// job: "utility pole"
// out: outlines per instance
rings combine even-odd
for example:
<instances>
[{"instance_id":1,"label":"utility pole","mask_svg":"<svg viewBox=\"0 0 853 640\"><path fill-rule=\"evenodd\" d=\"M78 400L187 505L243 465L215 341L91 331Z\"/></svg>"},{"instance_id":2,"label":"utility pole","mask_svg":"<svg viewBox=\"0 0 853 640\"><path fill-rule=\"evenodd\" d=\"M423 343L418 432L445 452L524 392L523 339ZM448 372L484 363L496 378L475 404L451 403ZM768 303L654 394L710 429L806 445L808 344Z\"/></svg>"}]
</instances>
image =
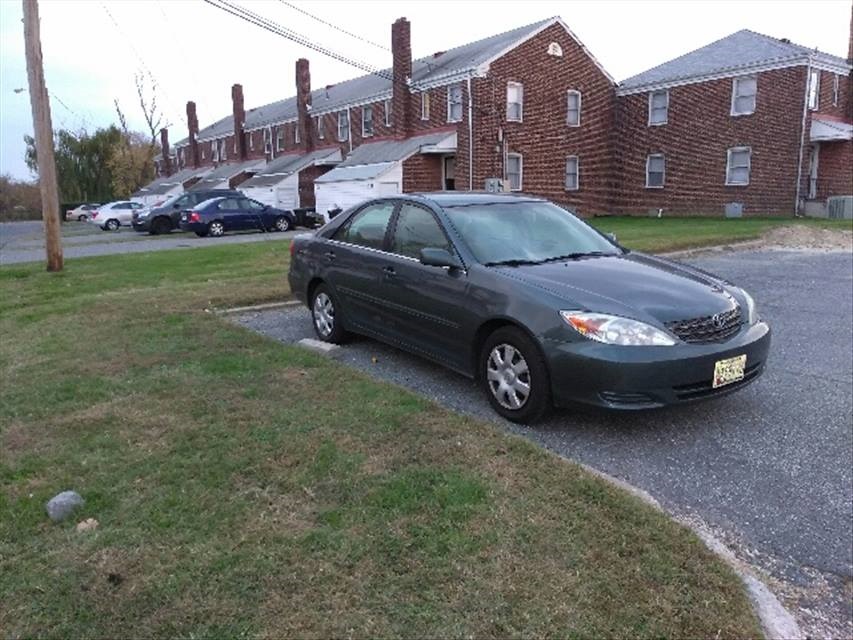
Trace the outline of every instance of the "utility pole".
<instances>
[{"instance_id":1,"label":"utility pole","mask_svg":"<svg viewBox=\"0 0 853 640\"><path fill-rule=\"evenodd\" d=\"M44 76L40 36L40 26L37 0L23 0L23 13L25 48L30 99L31 103L38 170L46 244L47 262L47 270L51 272L63 270L63 256L60 233L58 192L50 107Z\"/></svg>"}]
</instances>

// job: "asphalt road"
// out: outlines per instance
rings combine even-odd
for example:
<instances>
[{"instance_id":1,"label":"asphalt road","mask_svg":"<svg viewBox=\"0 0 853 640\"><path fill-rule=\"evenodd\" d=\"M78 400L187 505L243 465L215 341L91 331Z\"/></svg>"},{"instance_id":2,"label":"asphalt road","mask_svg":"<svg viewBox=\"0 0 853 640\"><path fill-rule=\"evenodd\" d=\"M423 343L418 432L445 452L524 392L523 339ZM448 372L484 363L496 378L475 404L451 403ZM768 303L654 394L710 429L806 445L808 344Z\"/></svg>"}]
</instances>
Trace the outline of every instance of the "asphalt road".
<instances>
[{"instance_id":1,"label":"asphalt road","mask_svg":"<svg viewBox=\"0 0 853 640\"><path fill-rule=\"evenodd\" d=\"M691 258L690 262L745 286L756 296L760 312L774 327L773 345L765 376L738 393L717 400L656 411L636 413L609 412L579 407L554 414L546 423L526 428L503 421L491 410L481 390L457 374L368 339L358 338L338 351L338 359L381 379L410 388L449 408L497 423L569 458L578 460L650 492L671 513L702 522L735 549L739 556L778 579L777 593L797 611L800 622L811 634L853 637L850 589L853 584L853 378L853 254L836 253L766 251L725 253ZM286 343L313 336L308 311L300 307L240 315L237 322Z\"/></svg>"},{"instance_id":2,"label":"asphalt road","mask_svg":"<svg viewBox=\"0 0 853 640\"><path fill-rule=\"evenodd\" d=\"M289 239L296 232L278 233L231 233L219 238L199 238L193 234L176 232L162 236L152 236L146 233L137 233L127 226L116 232L105 232L91 223L70 222L62 225L63 246L64 258L71 258L151 251L166 249L179 249L194 248L225 244L256 242ZM45 260L44 239L42 222L0 222L0 265L38 261Z\"/></svg>"}]
</instances>

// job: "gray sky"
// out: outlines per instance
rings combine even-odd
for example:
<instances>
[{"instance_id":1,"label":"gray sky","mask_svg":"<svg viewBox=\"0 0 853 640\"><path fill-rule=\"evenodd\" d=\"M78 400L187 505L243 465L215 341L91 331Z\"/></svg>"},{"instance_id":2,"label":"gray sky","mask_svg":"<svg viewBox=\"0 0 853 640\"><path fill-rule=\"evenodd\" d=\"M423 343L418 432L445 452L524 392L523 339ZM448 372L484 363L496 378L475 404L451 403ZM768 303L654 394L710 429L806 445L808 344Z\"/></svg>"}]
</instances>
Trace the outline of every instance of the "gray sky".
<instances>
[{"instance_id":1,"label":"gray sky","mask_svg":"<svg viewBox=\"0 0 853 640\"><path fill-rule=\"evenodd\" d=\"M158 84L160 104L172 125L169 138L174 142L186 136L185 102L196 100L201 128L231 112L230 87L235 81L243 84L247 109L294 95L294 61L301 56L311 61L312 86L317 87L359 76L362 72L244 22L198 0L41 0L42 45L54 127L92 130L116 121L112 99L118 98L133 127L143 129L133 82L135 70L150 70ZM846 58L851 8L850 0L778 0L728 1L680 0L472 1L292 0L293 4L366 39L390 48L390 24L401 15L411 20L413 56L421 57L551 16L560 16L617 81L746 27ZM23 160L23 135L33 132L28 93L13 90L27 87L20 0L0 0L0 171L22 179L30 176ZM232 0L333 50L380 68L391 66L391 53L343 34L317 22L277 0Z\"/></svg>"}]
</instances>

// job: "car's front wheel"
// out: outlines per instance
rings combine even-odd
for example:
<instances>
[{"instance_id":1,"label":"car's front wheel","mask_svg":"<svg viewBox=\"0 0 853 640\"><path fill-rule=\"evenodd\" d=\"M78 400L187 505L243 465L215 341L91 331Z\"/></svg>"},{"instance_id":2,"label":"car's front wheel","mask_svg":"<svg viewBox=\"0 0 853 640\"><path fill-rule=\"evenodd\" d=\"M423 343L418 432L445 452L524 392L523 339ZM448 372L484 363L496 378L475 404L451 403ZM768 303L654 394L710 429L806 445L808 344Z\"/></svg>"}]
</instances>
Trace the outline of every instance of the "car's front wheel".
<instances>
[{"instance_id":1,"label":"car's front wheel","mask_svg":"<svg viewBox=\"0 0 853 640\"><path fill-rule=\"evenodd\" d=\"M172 229L172 222L167 218L163 217L159 217L150 222L150 233L153 235L169 234Z\"/></svg>"},{"instance_id":2,"label":"car's front wheel","mask_svg":"<svg viewBox=\"0 0 853 640\"><path fill-rule=\"evenodd\" d=\"M479 372L489 400L493 408L502 416L511 421L521 423L532 423L542 418L551 406L550 380L546 364L539 348L527 334L515 327L502 327L491 334L484 344L480 358Z\"/></svg>"},{"instance_id":3,"label":"car's front wheel","mask_svg":"<svg viewBox=\"0 0 853 640\"><path fill-rule=\"evenodd\" d=\"M120 222L116 219L109 219L105 224L105 230L112 231L117 231L120 226Z\"/></svg>"},{"instance_id":4,"label":"car's front wheel","mask_svg":"<svg viewBox=\"0 0 853 640\"><path fill-rule=\"evenodd\" d=\"M321 284L312 292L311 307L312 320L315 332L320 339L326 342L335 343L343 342L347 338L347 333L341 323L336 299L326 284Z\"/></svg>"},{"instance_id":5,"label":"car's front wheel","mask_svg":"<svg viewBox=\"0 0 853 640\"><path fill-rule=\"evenodd\" d=\"M208 226L208 234L213 237L220 237L224 234L225 230L224 225L221 221L213 221Z\"/></svg>"},{"instance_id":6,"label":"car's front wheel","mask_svg":"<svg viewBox=\"0 0 853 640\"><path fill-rule=\"evenodd\" d=\"M275 230L281 232L285 232L291 230L291 223L289 219L285 216L279 216L275 221L274 226Z\"/></svg>"}]
</instances>

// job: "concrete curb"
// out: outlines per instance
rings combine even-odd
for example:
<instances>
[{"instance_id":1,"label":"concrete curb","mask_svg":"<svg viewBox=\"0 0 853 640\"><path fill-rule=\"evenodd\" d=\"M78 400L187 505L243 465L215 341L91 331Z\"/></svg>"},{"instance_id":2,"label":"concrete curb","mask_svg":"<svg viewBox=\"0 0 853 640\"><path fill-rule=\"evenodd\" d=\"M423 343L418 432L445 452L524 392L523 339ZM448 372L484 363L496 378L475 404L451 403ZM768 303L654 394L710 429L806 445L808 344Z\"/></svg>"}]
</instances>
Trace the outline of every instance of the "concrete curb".
<instances>
[{"instance_id":1,"label":"concrete curb","mask_svg":"<svg viewBox=\"0 0 853 640\"><path fill-rule=\"evenodd\" d=\"M220 310L216 312L221 315L229 315L243 313L256 312L301 305L300 301L294 300L290 300L288 301L262 304L231 308Z\"/></svg>"},{"instance_id":2,"label":"concrete curb","mask_svg":"<svg viewBox=\"0 0 853 640\"><path fill-rule=\"evenodd\" d=\"M693 531L709 550L729 565L743 582L752 607L759 619L766 637L770 640L804 640L805 636L793 616L770 590L753 572L746 564L737 559L734 553L706 529L689 520L677 517L667 512L651 494L624 481L584 464L567 459L581 466L584 470L616 487L629 493L653 508L667 515L677 522Z\"/></svg>"},{"instance_id":3,"label":"concrete curb","mask_svg":"<svg viewBox=\"0 0 853 640\"><path fill-rule=\"evenodd\" d=\"M319 340L308 338L304 338L296 342L297 345L324 355L333 356L340 350L340 345L324 342Z\"/></svg>"}]
</instances>

